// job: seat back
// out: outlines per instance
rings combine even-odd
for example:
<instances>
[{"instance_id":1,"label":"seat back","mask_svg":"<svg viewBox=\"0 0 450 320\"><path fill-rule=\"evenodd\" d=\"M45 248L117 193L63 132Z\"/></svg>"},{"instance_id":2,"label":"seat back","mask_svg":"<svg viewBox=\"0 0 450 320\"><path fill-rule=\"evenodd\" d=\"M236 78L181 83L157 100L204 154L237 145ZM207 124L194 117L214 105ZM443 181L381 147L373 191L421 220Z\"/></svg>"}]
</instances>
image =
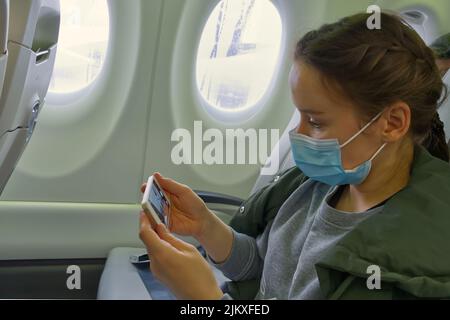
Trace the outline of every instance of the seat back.
<instances>
[{"instance_id":1,"label":"seat back","mask_svg":"<svg viewBox=\"0 0 450 320\"><path fill-rule=\"evenodd\" d=\"M284 171L291 168L295 165L291 151L291 147L289 137L289 132L293 129L299 124L300 118L300 114L296 109L288 125L275 146L266 162L266 167L269 167L271 163L279 163L279 167L275 174L264 174L264 170L262 170L262 174L258 178L251 192L251 194L256 192L263 187L272 181L277 179L277 176ZM279 161L275 160L279 158Z\"/></svg>"}]
</instances>

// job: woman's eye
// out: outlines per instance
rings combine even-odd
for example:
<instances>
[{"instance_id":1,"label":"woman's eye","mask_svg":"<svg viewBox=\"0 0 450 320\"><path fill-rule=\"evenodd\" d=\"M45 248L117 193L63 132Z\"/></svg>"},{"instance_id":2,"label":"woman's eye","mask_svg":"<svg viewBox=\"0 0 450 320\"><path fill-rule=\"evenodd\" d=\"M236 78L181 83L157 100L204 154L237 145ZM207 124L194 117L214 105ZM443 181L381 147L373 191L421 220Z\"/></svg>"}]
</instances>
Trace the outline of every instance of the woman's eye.
<instances>
[{"instance_id":1,"label":"woman's eye","mask_svg":"<svg viewBox=\"0 0 450 320\"><path fill-rule=\"evenodd\" d=\"M309 120L309 124L313 127L316 128L320 128L321 126L320 124L311 120Z\"/></svg>"}]
</instances>

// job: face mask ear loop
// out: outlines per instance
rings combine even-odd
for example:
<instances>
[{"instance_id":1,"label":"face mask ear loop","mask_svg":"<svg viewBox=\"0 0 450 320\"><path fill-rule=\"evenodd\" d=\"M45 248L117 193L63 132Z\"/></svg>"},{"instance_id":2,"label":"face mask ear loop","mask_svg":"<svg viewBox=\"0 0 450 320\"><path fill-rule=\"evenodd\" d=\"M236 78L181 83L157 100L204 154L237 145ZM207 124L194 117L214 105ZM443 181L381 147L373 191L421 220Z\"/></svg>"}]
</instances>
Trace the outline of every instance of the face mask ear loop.
<instances>
[{"instance_id":1,"label":"face mask ear loop","mask_svg":"<svg viewBox=\"0 0 450 320\"><path fill-rule=\"evenodd\" d=\"M376 153L371 157L370 161L373 161L377 156L385 147L387 144L388 143L384 143Z\"/></svg>"},{"instance_id":2,"label":"face mask ear loop","mask_svg":"<svg viewBox=\"0 0 450 320\"><path fill-rule=\"evenodd\" d=\"M343 144L339 147L342 149L343 148L350 143L363 132L371 125L377 120L380 118L383 112L384 111L382 111L367 124L359 131Z\"/></svg>"}]
</instances>

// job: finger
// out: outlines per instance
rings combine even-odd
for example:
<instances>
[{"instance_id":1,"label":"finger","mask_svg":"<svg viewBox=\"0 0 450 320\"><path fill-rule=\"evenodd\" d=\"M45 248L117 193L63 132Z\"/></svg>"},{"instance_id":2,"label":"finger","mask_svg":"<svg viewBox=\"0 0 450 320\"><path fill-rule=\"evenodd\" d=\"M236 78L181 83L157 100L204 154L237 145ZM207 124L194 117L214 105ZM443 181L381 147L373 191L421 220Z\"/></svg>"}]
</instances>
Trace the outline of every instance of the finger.
<instances>
[{"instance_id":1,"label":"finger","mask_svg":"<svg viewBox=\"0 0 450 320\"><path fill-rule=\"evenodd\" d=\"M147 183L143 183L140 188L141 192L144 193L147 185Z\"/></svg>"},{"instance_id":2,"label":"finger","mask_svg":"<svg viewBox=\"0 0 450 320\"><path fill-rule=\"evenodd\" d=\"M177 196L189 189L186 185L177 182L173 180L168 178L164 178L160 173L155 173L154 176L155 178L164 190L168 192Z\"/></svg>"},{"instance_id":3,"label":"finger","mask_svg":"<svg viewBox=\"0 0 450 320\"><path fill-rule=\"evenodd\" d=\"M170 232L173 231L173 224L172 219L173 221L173 215L170 214L170 211L167 216L168 228ZM169 209L172 210L172 208Z\"/></svg>"},{"instance_id":4,"label":"finger","mask_svg":"<svg viewBox=\"0 0 450 320\"><path fill-rule=\"evenodd\" d=\"M156 230L156 231L160 238L169 243L174 247L179 250L182 251L189 250L191 247L191 245L177 238L170 233L164 224L158 224Z\"/></svg>"},{"instance_id":5,"label":"finger","mask_svg":"<svg viewBox=\"0 0 450 320\"><path fill-rule=\"evenodd\" d=\"M140 230L139 235L141 240L143 241L151 255L157 255L164 251L165 247L164 242L152 228L150 222L144 212L140 212Z\"/></svg>"}]
</instances>

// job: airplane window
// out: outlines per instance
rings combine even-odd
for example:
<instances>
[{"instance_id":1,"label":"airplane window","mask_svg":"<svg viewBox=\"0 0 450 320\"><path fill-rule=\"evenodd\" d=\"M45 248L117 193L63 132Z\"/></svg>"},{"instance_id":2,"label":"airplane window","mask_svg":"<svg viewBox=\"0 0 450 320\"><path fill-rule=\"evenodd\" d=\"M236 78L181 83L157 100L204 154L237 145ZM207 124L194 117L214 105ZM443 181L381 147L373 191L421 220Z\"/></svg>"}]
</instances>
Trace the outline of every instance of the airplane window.
<instances>
[{"instance_id":1,"label":"airplane window","mask_svg":"<svg viewBox=\"0 0 450 320\"><path fill-rule=\"evenodd\" d=\"M204 28L201 38L197 55L196 76L198 90L208 106L224 112L237 112L247 110L255 106L266 92L272 80L277 65L282 39L282 21L277 8L268 0L221 0L211 14Z\"/></svg>"},{"instance_id":2,"label":"airplane window","mask_svg":"<svg viewBox=\"0 0 450 320\"><path fill-rule=\"evenodd\" d=\"M109 34L109 18L107 0L65 0L60 2L61 10L61 21L58 48L54 70L49 89L50 92L59 93L66 93L80 90L92 83L101 70L105 57Z\"/></svg>"}]
</instances>

